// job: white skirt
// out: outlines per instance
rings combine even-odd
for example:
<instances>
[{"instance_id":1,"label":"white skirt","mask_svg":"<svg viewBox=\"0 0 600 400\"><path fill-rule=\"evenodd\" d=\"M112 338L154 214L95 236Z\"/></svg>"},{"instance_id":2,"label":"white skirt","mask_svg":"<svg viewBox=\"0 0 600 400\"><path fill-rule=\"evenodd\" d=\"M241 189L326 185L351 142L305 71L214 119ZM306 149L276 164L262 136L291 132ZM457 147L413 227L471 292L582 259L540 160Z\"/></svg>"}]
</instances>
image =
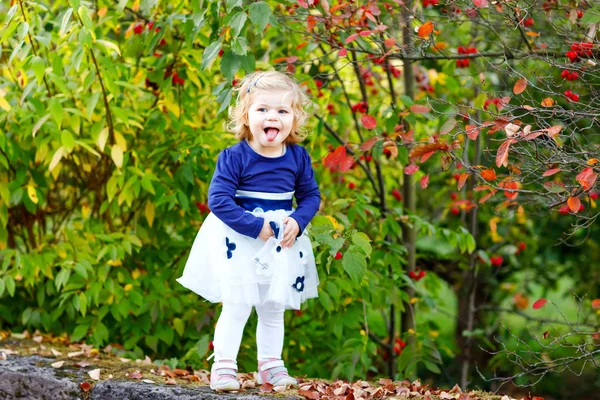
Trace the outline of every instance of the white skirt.
<instances>
[{"instance_id":1,"label":"white skirt","mask_svg":"<svg viewBox=\"0 0 600 400\"><path fill-rule=\"evenodd\" d=\"M176 280L181 284L209 301L247 304L252 306L266 302L280 303L289 309L298 309L306 299L318 297L317 287L319 283L311 241L305 231L297 240L291 248L282 248L279 243L283 237L284 226L282 220L289 215L291 211L280 210L261 212L256 210L251 213L256 216L264 217L274 229L275 235L266 242L240 234L230 228L210 212L196 236L182 276ZM258 288L258 284L270 286L266 298L261 302Z\"/></svg>"}]
</instances>

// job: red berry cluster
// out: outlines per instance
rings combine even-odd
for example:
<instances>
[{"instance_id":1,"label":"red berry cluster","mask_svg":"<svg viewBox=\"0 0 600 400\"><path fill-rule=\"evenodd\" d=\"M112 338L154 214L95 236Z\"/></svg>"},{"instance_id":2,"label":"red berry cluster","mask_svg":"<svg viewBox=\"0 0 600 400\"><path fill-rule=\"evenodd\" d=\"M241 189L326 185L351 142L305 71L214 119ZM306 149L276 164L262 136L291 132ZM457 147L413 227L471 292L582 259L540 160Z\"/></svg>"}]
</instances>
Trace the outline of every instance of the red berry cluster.
<instances>
[{"instance_id":1,"label":"red berry cluster","mask_svg":"<svg viewBox=\"0 0 600 400\"><path fill-rule=\"evenodd\" d=\"M502 256L498 255L499 256L494 256L490 257L490 261L492 266L500 267L503 263L503 261L504 261Z\"/></svg>"},{"instance_id":2,"label":"red berry cluster","mask_svg":"<svg viewBox=\"0 0 600 400\"><path fill-rule=\"evenodd\" d=\"M394 348L394 352L398 355L400 355L401 354L403 349L406 347L406 343L400 339L396 339L395 342Z\"/></svg>"},{"instance_id":3,"label":"red berry cluster","mask_svg":"<svg viewBox=\"0 0 600 400\"><path fill-rule=\"evenodd\" d=\"M466 48L462 46L459 46L457 50L459 54L475 54L477 53L477 49L473 47L468 47ZM466 58L464 59L458 59L456 62L456 67L459 68L464 68L468 67L470 63L470 59Z\"/></svg>"},{"instance_id":4,"label":"red berry cluster","mask_svg":"<svg viewBox=\"0 0 600 400\"><path fill-rule=\"evenodd\" d=\"M571 62L575 62L579 60L580 57L587 56L592 56L593 43L587 42L576 43L571 44L571 50L565 53L566 57L568 57Z\"/></svg>"},{"instance_id":5,"label":"red berry cluster","mask_svg":"<svg viewBox=\"0 0 600 400\"><path fill-rule=\"evenodd\" d=\"M201 214L206 214L210 213L210 210L207 204L199 202L196 202L196 205Z\"/></svg>"},{"instance_id":6,"label":"red berry cluster","mask_svg":"<svg viewBox=\"0 0 600 400\"><path fill-rule=\"evenodd\" d=\"M368 109L368 103L366 102L358 102L357 104L351 107L351 108L353 112L366 113Z\"/></svg>"},{"instance_id":7,"label":"red berry cluster","mask_svg":"<svg viewBox=\"0 0 600 400\"><path fill-rule=\"evenodd\" d=\"M576 80L580 77L579 76L577 72L572 72L566 69L561 72L561 77L569 81Z\"/></svg>"},{"instance_id":8,"label":"red berry cluster","mask_svg":"<svg viewBox=\"0 0 600 400\"><path fill-rule=\"evenodd\" d=\"M351 189L355 189L356 186L354 182L350 182L348 185L348 188Z\"/></svg>"},{"instance_id":9,"label":"red berry cluster","mask_svg":"<svg viewBox=\"0 0 600 400\"><path fill-rule=\"evenodd\" d=\"M327 109L331 115L336 115L337 113L335 112L334 105L331 103L330 102L327 106Z\"/></svg>"},{"instance_id":10,"label":"red berry cluster","mask_svg":"<svg viewBox=\"0 0 600 400\"><path fill-rule=\"evenodd\" d=\"M390 71L395 78L399 78L397 77L401 76L401 70L393 66L390 66Z\"/></svg>"},{"instance_id":11,"label":"red berry cluster","mask_svg":"<svg viewBox=\"0 0 600 400\"><path fill-rule=\"evenodd\" d=\"M564 94L567 98L573 102L578 102L579 100L579 95L575 93L570 90L566 90L564 93Z\"/></svg>"},{"instance_id":12,"label":"red berry cluster","mask_svg":"<svg viewBox=\"0 0 600 400\"><path fill-rule=\"evenodd\" d=\"M166 78L167 77L170 75L171 75L172 79L171 80L173 85L183 85L185 82L185 80L179 76L177 72L174 72L171 74L166 74Z\"/></svg>"},{"instance_id":13,"label":"red berry cluster","mask_svg":"<svg viewBox=\"0 0 600 400\"><path fill-rule=\"evenodd\" d=\"M589 193L591 194L589 195L592 200L597 200L599 196L599 193L595 192L591 192L593 193Z\"/></svg>"},{"instance_id":14,"label":"red berry cluster","mask_svg":"<svg viewBox=\"0 0 600 400\"><path fill-rule=\"evenodd\" d=\"M144 25L143 23L139 23L135 25L133 29L134 34L136 34L138 35L143 33L144 29ZM154 26L154 22L153 21L149 21L146 26L148 30L152 30ZM155 32L159 32L161 28L157 27L153 29Z\"/></svg>"},{"instance_id":15,"label":"red berry cluster","mask_svg":"<svg viewBox=\"0 0 600 400\"><path fill-rule=\"evenodd\" d=\"M343 255L339 250L334 257L335 260L340 260L343 256Z\"/></svg>"},{"instance_id":16,"label":"red berry cluster","mask_svg":"<svg viewBox=\"0 0 600 400\"><path fill-rule=\"evenodd\" d=\"M422 5L423 7L432 6L437 6L439 2L438 0L422 0Z\"/></svg>"},{"instance_id":17,"label":"red berry cluster","mask_svg":"<svg viewBox=\"0 0 600 400\"><path fill-rule=\"evenodd\" d=\"M422 279L426 275L425 271L421 270L416 270L418 271L410 271L408 274L409 277L415 281L417 281L417 282Z\"/></svg>"}]
</instances>

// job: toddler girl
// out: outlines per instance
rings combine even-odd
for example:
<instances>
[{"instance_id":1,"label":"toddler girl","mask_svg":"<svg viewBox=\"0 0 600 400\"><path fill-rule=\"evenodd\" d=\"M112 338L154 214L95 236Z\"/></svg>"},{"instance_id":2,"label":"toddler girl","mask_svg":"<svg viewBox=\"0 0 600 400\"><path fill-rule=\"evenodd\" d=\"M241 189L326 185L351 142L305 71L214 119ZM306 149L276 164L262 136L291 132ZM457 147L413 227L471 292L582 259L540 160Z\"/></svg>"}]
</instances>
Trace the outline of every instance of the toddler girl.
<instances>
[{"instance_id":1,"label":"toddler girl","mask_svg":"<svg viewBox=\"0 0 600 400\"><path fill-rule=\"evenodd\" d=\"M230 128L241 141L220 153L209 189L209 207L212 211L204 222L194 242L182 276L177 281L211 302L223 302L222 311L216 326L213 343L215 360L212 366L210 385L213 390L239 390L236 360L244 328L253 306L257 312L258 383L268 382L275 386L296 385L296 380L289 376L281 357L284 338L284 309L298 309L306 299L317 297L318 278L311 243L304 230L319 208L320 194L311 165L311 158L305 149L297 144L303 139L301 130L308 117L304 107L309 105L309 99L299 85L287 75L279 72L256 72L243 79L234 89L238 92L236 106L230 109ZM294 196L298 205L294 210L292 202Z\"/></svg>"}]
</instances>

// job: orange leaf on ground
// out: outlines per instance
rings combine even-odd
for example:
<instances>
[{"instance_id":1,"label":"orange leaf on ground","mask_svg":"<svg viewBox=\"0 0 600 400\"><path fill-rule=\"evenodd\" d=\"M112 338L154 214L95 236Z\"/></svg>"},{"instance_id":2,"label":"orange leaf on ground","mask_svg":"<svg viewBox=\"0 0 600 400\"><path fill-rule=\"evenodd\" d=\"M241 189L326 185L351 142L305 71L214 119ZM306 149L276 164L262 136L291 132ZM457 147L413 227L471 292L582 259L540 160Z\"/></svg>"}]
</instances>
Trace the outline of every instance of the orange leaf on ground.
<instances>
[{"instance_id":1,"label":"orange leaf on ground","mask_svg":"<svg viewBox=\"0 0 600 400\"><path fill-rule=\"evenodd\" d=\"M487 169L480 172L484 180L485 179L487 181L491 181L496 180L496 174L494 170L492 169Z\"/></svg>"},{"instance_id":2,"label":"orange leaf on ground","mask_svg":"<svg viewBox=\"0 0 600 400\"><path fill-rule=\"evenodd\" d=\"M427 21L427 22L420 27L419 26L418 32L418 36L422 38L429 36L433 31L434 27L434 26L433 22L429 21Z\"/></svg>"},{"instance_id":3,"label":"orange leaf on ground","mask_svg":"<svg viewBox=\"0 0 600 400\"><path fill-rule=\"evenodd\" d=\"M374 117L373 117L369 115L364 115L361 117L361 121L363 125L366 129L373 129L376 127L377 123Z\"/></svg>"},{"instance_id":4,"label":"orange leaf on ground","mask_svg":"<svg viewBox=\"0 0 600 400\"><path fill-rule=\"evenodd\" d=\"M547 301L546 299L542 298L538 300L532 305L533 309L539 309L545 305Z\"/></svg>"},{"instance_id":5,"label":"orange leaf on ground","mask_svg":"<svg viewBox=\"0 0 600 400\"><path fill-rule=\"evenodd\" d=\"M298 389L298 394L309 400L318 400L320 399L320 395L318 392L314 391L300 389L299 391Z\"/></svg>"},{"instance_id":6,"label":"orange leaf on ground","mask_svg":"<svg viewBox=\"0 0 600 400\"><path fill-rule=\"evenodd\" d=\"M567 199L567 204L570 210L574 213L578 213L581 205L581 202L579 198L577 197L569 197L568 201Z\"/></svg>"},{"instance_id":7,"label":"orange leaf on ground","mask_svg":"<svg viewBox=\"0 0 600 400\"><path fill-rule=\"evenodd\" d=\"M545 171L542 175L544 177L551 176L561 171L561 169L559 168L552 168L554 169L549 169Z\"/></svg>"},{"instance_id":8,"label":"orange leaf on ground","mask_svg":"<svg viewBox=\"0 0 600 400\"><path fill-rule=\"evenodd\" d=\"M515 84L513 88L513 93L519 95L517 94L521 94L526 88L528 83L526 79L524 78L520 78Z\"/></svg>"}]
</instances>

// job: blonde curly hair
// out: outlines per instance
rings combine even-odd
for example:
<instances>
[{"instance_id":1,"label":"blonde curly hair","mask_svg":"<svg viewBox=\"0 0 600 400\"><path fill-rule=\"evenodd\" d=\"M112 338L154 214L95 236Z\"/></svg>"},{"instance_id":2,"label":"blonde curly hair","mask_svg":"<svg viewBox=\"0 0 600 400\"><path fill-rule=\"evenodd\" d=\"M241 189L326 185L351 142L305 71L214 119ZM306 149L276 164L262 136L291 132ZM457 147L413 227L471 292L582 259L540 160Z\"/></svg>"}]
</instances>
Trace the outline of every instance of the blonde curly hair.
<instances>
[{"instance_id":1,"label":"blonde curly hair","mask_svg":"<svg viewBox=\"0 0 600 400\"><path fill-rule=\"evenodd\" d=\"M236 135L239 140L252 140L252 134L248 125L248 112L249 108L252 103L252 94L256 89L269 90L288 90L293 93L292 103L292 107L294 115L294 121L291 132L284 142L287 144L293 144L301 142L307 135L305 129L305 125L310 115L308 111L312 106L312 102L304 90L291 75L276 71L258 71L250 74L243 78L233 89L237 93L237 97L235 105L229 108L229 121L227 125L228 130Z\"/></svg>"}]
</instances>

